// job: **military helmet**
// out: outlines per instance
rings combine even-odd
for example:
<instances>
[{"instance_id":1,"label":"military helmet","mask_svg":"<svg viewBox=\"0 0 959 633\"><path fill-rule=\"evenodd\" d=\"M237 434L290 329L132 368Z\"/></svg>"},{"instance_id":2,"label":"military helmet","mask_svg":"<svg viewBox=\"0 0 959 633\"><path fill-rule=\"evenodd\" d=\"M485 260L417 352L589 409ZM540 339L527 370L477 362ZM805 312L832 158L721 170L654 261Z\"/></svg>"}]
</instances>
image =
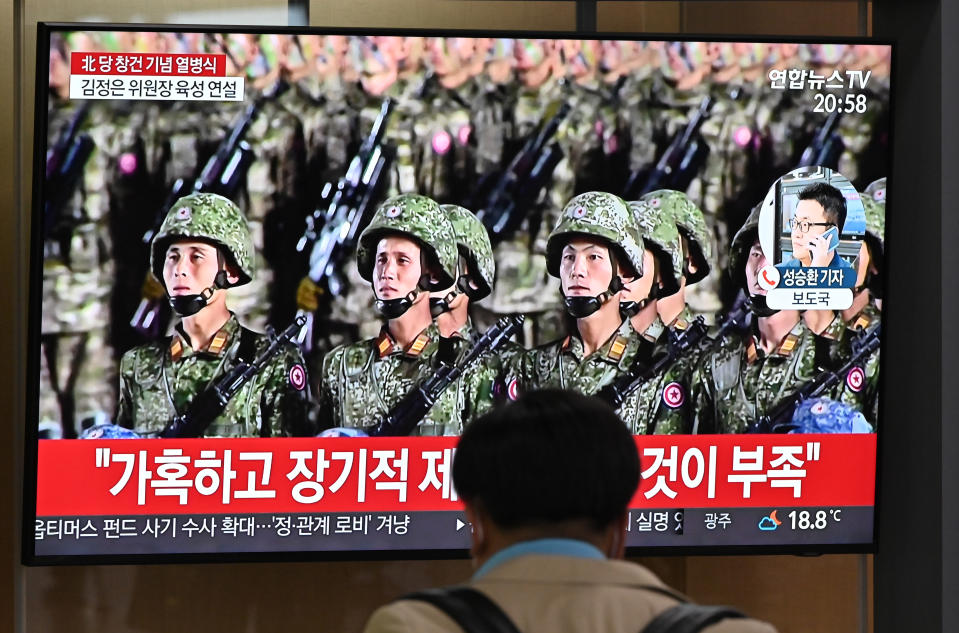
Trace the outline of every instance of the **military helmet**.
<instances>
[{"instance_id":1,"label":"military helmet","mask_svg":"<svg viewBox=\"0 0 959 633\"><path fill-rule=\"evenodd\" d=\"M475 281L482 281L487 287L484 295L488 295L492 290L495 277L495 263L490 238L484 225L472 212L461 206L450 204L440 205L452 225L458 250L468 261L471 269L478 272L480 279Z\"/></svg>"},{"instance_id":2,"label":"military helmet","mask_svg":"<svg viewBox=\"0 0 959 633\"><path fill-rule=\"evenodd\" d=\"M175 241L192 239L211 243L222 248L230 263L238 267L239 279L233 286L243 285L251 281L254 273L254 250L246 219L235 203L221 195L210 193L194 193L179 199L173 204L152 242L151 253L151 270L156 278L162 281L166 251Z\"/></svg>"},{"instance_id":3,"label":"military helmet","mask_svg":"<svg viewBox=\"0 0 959 633\"><path fill-rule=\"evenodd\" d=\"M663 295L667 296L678 291L683 267L683 257L681 239L676 225L671 216L663 212L662 207L655 207L644 201L630 201L628 205L641 231L645 247L652 250L661 264L661 280L663 284Z\"/></svg>"},{"instance_id":4,"label":"military helmet","mask_svg":"<svg viewBox=\"0 0 959 633\"><path fill-rule=\"evenodd\" d=\"M639 276L643 274L643 254L644 244L638 227L626 202L614 194L602 192L587 192L576 196L567 203L557 224L549 236L547 244L547 269L550 275L560 277L560 262L563 248L572 239L578 236L597 237L611 246L617 253L617 259L621 262L627 262Z\"/></svg>"},{"instance_id":5,"label":"military helmet","mask_svg":"<svg viewBox=\"0 0 959 633\"><path fill-rule=\"evenodd\" d=\"M744 224L734 235L730 249L729 264L728 272L733 279L738 281L743 273L747 255L758 237L759 218L762 205L761 202L751 210Z\"/></svg>"},{"instance_id":6,"label":"military helmet","mask_svg":"<svg viewBox=\"0 0 959 633\"><path fill-rule=\"evenodd\" d=\"M679 230L690 246L692 256L697 265L697 272L689 273L686 280L688 284L696 283L708 275L711 267L712 249L712 240L702 212L695 203L691 201L685 193L673 190L663 189L644 194L640 200L671 215Z\"/></svg>"},{"instance_id":7,"label":"military helmet","mask_svg":"<svg viewBox=\"0 0 959 633\"><path fill-rule=\"evenodd\" d=\"M369 224L360 236L356 254L358 271L362 278L371 282L377 245L380 239L391 234L398 234L409 237L418 243L423 252L431 257L439 265L441 277L430 289L435 290L446 288L454 284L458 253L453 228L439 204L426 196L408 193L392 197L380 205Z\"/></svg>"}]
</instances>

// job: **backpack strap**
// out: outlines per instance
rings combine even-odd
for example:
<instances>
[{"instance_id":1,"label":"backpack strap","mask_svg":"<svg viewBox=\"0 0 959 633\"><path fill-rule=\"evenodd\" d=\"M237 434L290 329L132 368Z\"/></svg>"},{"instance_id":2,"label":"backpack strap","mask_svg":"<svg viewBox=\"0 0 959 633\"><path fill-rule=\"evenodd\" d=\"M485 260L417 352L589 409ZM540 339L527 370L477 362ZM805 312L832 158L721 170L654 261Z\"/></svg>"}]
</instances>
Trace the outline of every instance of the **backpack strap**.
<instances>
[{"instance_id":1,"label":"backpack strap","mask_svg":"<svg viewBox=\"0 0 959 633\"><path fill-rule=\"evenodd\" d=\"M460 586L426 590L405 595L400 600L417 600L429 603L445 613L452 619L467 633L520 633L514 624L498 605L484 594L472 588Z\"/></svg>"},{"instance_id":2,"label":"backpack strap","mask_svg":"<svg viewBox=\"0 0 959 633\"><path fill-rule=\"evenodd\" d=\"M643 628L640 633L696 633L707 627L724 619L745 618L744 614L730 607L700 605L689 603L681 603L662 612Z\"/></svg>"}]
</instances>

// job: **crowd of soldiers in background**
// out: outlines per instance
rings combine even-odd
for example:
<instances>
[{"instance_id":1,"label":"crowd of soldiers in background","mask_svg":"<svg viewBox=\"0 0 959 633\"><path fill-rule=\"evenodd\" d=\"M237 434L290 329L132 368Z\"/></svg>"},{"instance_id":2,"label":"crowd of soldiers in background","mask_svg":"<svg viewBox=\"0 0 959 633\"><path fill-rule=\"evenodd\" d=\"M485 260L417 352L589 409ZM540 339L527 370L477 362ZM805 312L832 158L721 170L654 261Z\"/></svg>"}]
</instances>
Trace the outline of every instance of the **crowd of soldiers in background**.
<instances>
[{"instance_id":1,"label":"crowd of soldiers in background","mask_svg":"<svg viewBox=\"0 0 959 633\"><path fill-rule=\"evenodd\" d=\"M329 183L337 184L368 145L385 110L389 113L376 143L385 157L382 178L367 204L398 193L415 192L479 212L487 209L517 156L539 137L538 158L551 157L548 173L526 195L501 234L491 231L498 276L491 296L472 314L481 329L505 313L528 316L520 341L528 348L557 338L567 330L561 298L545 267L546 238L568 200L583 191L608 191L632 200L638 198L660 158L699 110L705 112L695 134L710 151L682 189L702 211L713 242L713 273L686 293L690 310L710 321L731 306L738 287L723 277L730 238L776 178L793 168L828 118L815 110L810 90L770 90L769 70L807 70L826 76L848 67L870 72L867 113L839 118L836 130L843 144L834 166L860 188L886 173L885 118L888 114L888 48L875 46L364 36L130 33L75 34L52 42L50 58L50 122L47 130L51 148L74 121L94 146L78 183L55 218L46 217L47 242L55 242L44 261L40 420L65 423L65 437L114 410L116 361L124 351L167 328L169 314L147 324L135 323L139 304L160 292L144 278L149 247L143 239L164 215L174 181L196 182L233 132L242 131L231 152L244 145L251 159L234 190L221 192L238 201L248 217L263 275L230 295L231 306L254 328L287 326L298 309L316 309L323 337L308 361L316 375L323 356L333 346L375 335L381 326L367 283L358 276L351 251L340 253L318 280L310 278L309 220L328 220ZM229 73L247 77L247 104L104 102L86 108L67 100L70 51L198 52L227 54ZM331 294L330 277L339 277Z\"/></svg>"}]
</instances>

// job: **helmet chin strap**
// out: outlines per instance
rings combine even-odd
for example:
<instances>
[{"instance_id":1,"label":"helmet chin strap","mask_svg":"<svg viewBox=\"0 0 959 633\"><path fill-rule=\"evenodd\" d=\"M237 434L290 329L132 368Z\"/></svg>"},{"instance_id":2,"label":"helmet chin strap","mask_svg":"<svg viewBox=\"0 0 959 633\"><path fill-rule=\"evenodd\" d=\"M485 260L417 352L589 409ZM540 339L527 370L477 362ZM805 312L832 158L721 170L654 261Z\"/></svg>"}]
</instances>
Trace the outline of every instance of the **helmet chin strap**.
<instances>
[{"instance_id":1,"label":"helmet chin strap","mask_svg":"<svg viewBox=\"0 0 959 633\"><path fill-rule=\"evenodd\" d=\"M607 290L595 296L590 297L574 296L564 296L564 303L568 314L577 319L588 317L596 312L613 296L625 288L622 278L618 274L618 267L615 259L610 251L610 259L612 266L612 276Z\"/></svg>"},{"instance_id":2,"label":"helmet chin strap","mask_svg":"<svg viewBox=\"0 0 959 633\"><path fill-rule=\"evenodd\" d=\"M639 301L621 301L620 308L621 316L625 319L634 316L644 309L654 300L661 298L661 287L655 284L653 284L647 297Z\"/></svg>"},{"instance_id":3,"label":"helmet chin strap","mask_svg":"<svg viewBox=\"0 0 959 633\"><path fill-rule=\"evenodd\" d=\"M381 299L377 296L374 288L375 308L382 316L388 320L399 318L409 310L420 293L425 291L428 292L430 288L431 278L429 273L423 273L420 277L415 288L403 297L392 299ZM427 270L426 261L421 252L421 270ZM433 308L432 303L430 307L432 313Z\"/></svg>"},{"instance_id":4,"label":"helmet chin strap","mask_svg":"<svg viewBox=\"0 0 959 633\"><path fill-rule=\"evenodd\" d=\"M480 291L471 285L469 275L464 274L459 276L455 287L442 297L431 297L429 301L431 314L434 318L442 314L451 310L450 305L458 296L465 295L472 301L478 300Z\"/></svg>"},{"instance_id":5,"label":"helmet chin strap","mask_svg":"<svg viewBox=\"0 0 959 633\"><path fill-rule=\"evenodd\" d=\"M763 318L771 316L779 312L779 310L770 308L767 303L765 295L756 295L748 294L748 303L750 311L757 317Z\"/></svg>"},{"instance_id":6,"label":"helmet chin strap","mask_svg":"<svg viewBox=\"0 0 959 633\"><path fill-rule=\"evenodd\" d=\"M193 316L208 305L217 289L225 289L231 287L219 248L216 248L219 269L214 278L213 284L205 288L198 294L168 296L169 304L176 314L182 317Z\"/></svg>"}]
</instances>

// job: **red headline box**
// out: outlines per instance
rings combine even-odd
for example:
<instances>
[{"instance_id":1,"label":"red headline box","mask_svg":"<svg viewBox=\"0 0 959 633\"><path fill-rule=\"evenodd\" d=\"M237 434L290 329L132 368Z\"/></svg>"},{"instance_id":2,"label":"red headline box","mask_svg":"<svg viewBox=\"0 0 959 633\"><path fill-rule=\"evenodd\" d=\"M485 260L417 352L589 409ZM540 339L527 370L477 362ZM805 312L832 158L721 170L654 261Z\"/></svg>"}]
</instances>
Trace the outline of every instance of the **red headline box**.
<instances>
[{"instance_id":1,"label":"red headline box","mask_svg":"<svg viewBox=\"0 0 959 633\"><path fill-rule=\"evenodd\" d=\"M37 516L251 513L456 510L462 508L451 483L451 468L457 437L428 437L420 438L309 438L152 440L45 440L38 443ZM876 435L856 435L698 436L637 436L643 480L631 508L712 508L786 506L872 506L875 498Z\"/></svg>"},{"instance_id":2,"label":"red headline box","mask_svg":"<svg viewBox=\"0 0 959 633\"><path fill-rule=\"evenodd\" d=\"M226 77L226 56L222 54L187 54L141 53L73 52L71 56L71 75L148 76L154 77L161 76Z\"/></svg>"}]
</instances>

